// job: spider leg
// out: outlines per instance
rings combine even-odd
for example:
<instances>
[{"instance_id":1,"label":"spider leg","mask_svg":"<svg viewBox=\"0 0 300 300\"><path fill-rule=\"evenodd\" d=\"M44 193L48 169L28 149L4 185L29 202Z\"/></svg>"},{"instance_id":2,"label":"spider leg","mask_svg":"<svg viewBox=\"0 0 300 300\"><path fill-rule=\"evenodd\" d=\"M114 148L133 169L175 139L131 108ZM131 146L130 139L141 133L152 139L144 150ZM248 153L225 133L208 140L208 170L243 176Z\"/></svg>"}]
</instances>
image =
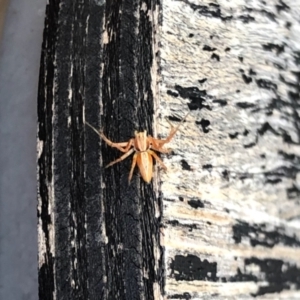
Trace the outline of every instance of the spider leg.
<instances>
[{"instance_id":1,"label":"spider leg","mask_svg":"<svg viewBox=\"0 0 300 300\"><path fill-rule=\"evenodd\" d=\"M99 135L110 147L116 148L122 152L124 152L124 153L128 151L132 145L133 144L133 140L131 139L127 142L115 143L108 139L103 133L99 131L87 122L84 122Z\"/></svg>"},{"instance_id":2,"label":"spider leg","mask_svg":"<svg viewBox=\"0 0 300 300\"><path fill-rule=\"evenodd\" d=\"M127 142L117 143L115 143L110 140L101 132L100 131L100 135L103 140L111 147L116 148L122 152L128 152L130 148L133 144L133 139L131 139Z\"/></svg>"},{"instance_id":3,"label":"spider leg","mask_svg":"<svg viewBox=\"0 0 300 300\"><path fill-rule=\"evenodd\" d=\"M159 152L163 153L167 153L166 154L170 152L172 150L167 148L162 148L162 147L159 143L160 140L154 139L153 137L149 136L148 135L148 139L151 145L151 149L152 149Z\"/></svg>"},{"instance_id":4,"label":"spider leg","mask_svg":"<svg viewBox=\"0 0 300 300\"><path fill-rule=\"evenodd\" d=\"M138 154L136 152L133 157L133 159L130 172L129 175L128 182L130 183L131 180L133 175L134 167L135 169Z\"/></svg>"},{"instance_id":5,"label":"spider leg","mask_svg":"<svg viewBox=\"0 0 300 300\"><path fill-rule=\"evenodd\" d=\"M156 139L152 138L154 143L158 146L159 146L158 148L162 147L165 144L171 141L171 139L172 139L179 128L185 120L189 114L189 112L181 121L178 125L179 126L175 127L168 121L168 122L171 126L171 129L169 134L167 138L163 140L159 139ZM160 150L156 150L166 154L168 152L163 152Z\"/></svg>"},{"instance_id":6,"label":"spider leg","mask_svg":"<svg viewBox=\"0 0 300 300\"><path fill-rule=\"evenodd\" d=\"M167 168L160 158L158 156L154 151L148 150L148 153L153 156L156 160L160 164L162 168L166 170Z\"/></svg>"},{"instance_id":7,"label":"spider leg","mask_svg":"<svg viewBox=\"0 0 300 300\"><path fill-rule=\"evenodd\" d=\"M107 168L123 160L132 154L132 153L136 150L132 149L126 153L119 158L115 160L108 164L105 168Z\"/></svg>"}]
</instances>

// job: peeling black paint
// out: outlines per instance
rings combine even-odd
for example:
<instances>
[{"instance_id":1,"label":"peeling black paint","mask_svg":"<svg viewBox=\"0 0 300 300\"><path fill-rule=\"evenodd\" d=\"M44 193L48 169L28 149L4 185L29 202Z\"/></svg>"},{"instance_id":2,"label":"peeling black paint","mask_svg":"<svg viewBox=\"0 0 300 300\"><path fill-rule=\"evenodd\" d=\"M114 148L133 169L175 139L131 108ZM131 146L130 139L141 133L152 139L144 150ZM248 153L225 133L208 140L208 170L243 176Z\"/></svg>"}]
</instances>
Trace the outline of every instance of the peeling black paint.
<instances>
[{"instance_id":1,"label":"peeling black paint","mask_svg":"<svg viewBox=\"0 0 300 300\"><path fill-rule=\"evenodd\" d=\"M270 171L263 172L259 173L264 176L265 176L265 183L273 183L273 185L277 181L279 182L278 178L287 178L295 180L297 175L300 171L299 167L291 165L286 165L288 166L284 166L278 167ZM249 173L238 173L238 178L241 180L252 178L257 174Z\"/></svg>"},{"instance_id":2,"label":"peeling black paint","mask_svg":"<svg viewBox=\"0 0 300 300\"><path fill-rule=\"evenodd\" d=\"M237 274L228 278L228 282L254 282L258 283L259 288L257 292L251 295L254 297L272 293L279 293L283 290L290 290L293 285L298 290L300 286L300 270L297 266L286 263L281 260L277 259L259 259L255 257L245 259L244 268L243 273L239 267L237 270ZM255 265L259 267L261 276L259 278L251 273L247 273L247 265ZM260 285L259 283L263 281L267 283L267 285ZM226 278L222 278L222 282L226 282Z\"/></svg>"},{"instance_id":3,"label":"peeling black paint","mask_svg":"<svg viewBox=\"0 0 300 300\"><path fill-rule=\"evenodd\" d=\"M247 173L242 173L244 174L240 174L238 178L243 181L244 179L253 178L253 174Z\"/></svg>"},{"instance_id":4,"label":"peeling black paint","mask_svg":"<svg viewBox=\"0 0 300 300\"><path fill-rule=\"evenodd\" d=\"M300 65L300 51L294 51L293 55L294 53L294 59L296 64L299 65Z\"/></svg>"},{"instance_id":5,"label":"peeling black paint","mask_svg":"<svg viewBox=\"0 0 300 300\"><path fill-rule=\"evenodd\" d=\"M294 172L300 173L300 156L298 156L294 154L287 153L281 150L277 152L284 160L288 161L288 163L292 165L294 170ZM294 183L293 186L289 188L286 189L288 199L295 199L299 197L300 195L300 190Z\"/></svg>"},{"instance_id":6,"label":"peeling black paint","mask_svg":"<svg viewBox=\"0 0 300 300\"><path fill-rule=\"evenodd\" d=\"M206 16L204 17L218 18L222 20L223 21L228 21L232 19L234 17L230 16L223 16L220 7L220 5L213 3L209 3L209 5L208 6L202 5L198 5L191 3L189 3L190 7L201 15Z\"/></svg>"},{"instance_id":7,"label":"peeling black paint","mask_svg":"<svg viewBox=\"0 0 300 300\"><path fill-rule=\"evenodd\" d=\"M255 107L257 106L253 103L245 102L239 102L234 105L238 106L240 108L246 109Z\"/></svg>"},{"instance_id":8,"label":"peeling black paint","mask_svg":"<svg viewBox=\"0 0 300 300\"><path fill-rule=\"evenodd\" d=\"M273 179L269 178L267 179L266 179L265 183L269 183L275 185L273 184L277 184L283 181L282 180L281 178L275 178Z\"/></svg>"},{"instance_id":9,"label":"peeling black paint","mask_svg":"<svg viewBox=\"0 0 300 300\"><path fill-rule=\"evenodd\" d=\"M201 121L198 121L194 122L198 125L201 125L202 129L204 133L208 133L210 131L207 127L210 125L210 121L209 120L201 119Z\"/></svg>"},{"instance_id":10,"label":"peeling black paint","mask_svg":"<svg viewBox=\"0 0 300 300\"><path fill-rule=\"evenodd\" d=\"M239 62L243 62L243 60L244 58L240 56L237 58L241 61Z\"/></svg>"},{"instance_id":11,"label":"peeling black paint","mask_svg":"<svg viewBox=\"0 0 300 300\"><path fill-rule=\"evenodd\" d=\"M182 294L174 294L167 297L167 299L177 299L188 300L192 299L192 296L188 293L186 292Z\"/></svg>"},{"instance_id":12,"label":"peeling black paint","mask_svg":"<svg viewBox=\"0 0 300 300\"><path fill-rule=\"evenodd\" d=\"M266 172L263 174L267 177L266 178L272 177L270 178L279 177L284 178L284 177L288 178L293 179L295 180L297 175L299 172L300 171L299 166L282 166L268 172Z\"/></svg>"},{"instance_id":13,"label":"peeling black paint","mask_svg":"<svg viewBox=\"0 0 300 300\"><path fill-rule=\"evenodd\" d=\"M184 198L180 196L179 195L179 200L182 201L184 201Z\"/></svg>"},{"instance_id":14,"label":"peeling black paint","mask_svg":"<svg viewBox=\"0 0 300 300\"><path fill-rule=\"evenodd\" d=\"M255 146L256 144L256 142L251 142L251 143L243 145L243 147L247 149L247 148L251 148Z\"/></svg>"},{"instance_id":15,"label":"peeling black paint","mask_svg":"<svg viewBox=\"0 0 300 300\"><path fill-rule=\"evenodd\" d=\"M191 171L192 170L190 166L187 162L186 160L182 159L181 161L181 165L183 170Z\"/></svg>"},{"instance_id":16,"label":"peeling black paint","mask_svg":"<svg viewBox=\"0 0 300 300\"><path fill-rule=\"evenodd\" d=\"M297 92L296 93L291 91L289 91L288 94L289 98L296 101L299 99L299 96Z\"/></svg>"},{"instance_id":17,"label":"peeling black paint","mask_svg":"<svg viewBox=\"0 0 300 300\"><path fill-rule=\"evenodd\" d=\"M178 97L178 93L176 92L170 91L172 90L167 90L167 94L174 97Z\"/></svg>"},{"instance_id":18,"label":"peeling black paint","mask_svg":"<svg viewBox=\"0 0 300 300\"><path fill-rule=\"evenodd\" d=\"M231 282L245 282L250 281L257 282L258 280L258 279L255 275L242 273L240 269L241 268L237 268L237 274L233 276L229 277L228 281Z\"/></svg>"},{"instance_id":19,"label":"peeling black paint","mask_svg":"<svg viewBox=\"0 0 300 300\"><path fill-rule=\"evenodd\" d=\"M233 238L236 244L241 243L243 238L250 239L250 244L254 247L258 245L263 246L268 248L272 248L276 245L282 244L286 246L293 247L300 247L300 241L294 236L289 236L284 233L284 228L276 226L273 230L268 230L266 224L256 224L252 225L243 221L237 220L237 224L233 225L232 230L233 228Z\"/></svg>"},{"instance_id":20,"label":"peeling black paint","mask_svg":"<svg viewBox=\"0 0 300 300\"><path fill-rule=\"evenodd\" d=\"M252 16L248 14L246 14L238 16L238 20L239 18L243 23L247 24L251 22L254 22L255 20L256 19Z\"/></svg>"},{"instance_id":21,"label":"peeling black paint","mask_svg":"<svg viewBox=\"0 0 300 300\"><path fill-rule=\"evenodd\" d=\"M285 68L281 65L277 63L274 63L273 61L273 66L279 70L284 70Z\"/></svg>"},{"instance_id":22,"label":"peeling black paint","mask_svg":"<svg viewBox=\"0 0 300 300\"><path fill-rule=\"evenodd\" d=\"M255 265L259 266L260 270L264 275L265 281L269 284L266 286L260 286L258 292L252 295L254 296L258 296L270 293L278 293L284 290L290 290L293 284L297 290L300 288L300 269L296 265L292 265L281 260L277 259L259 259L255 257L250 258L245 260L245 266L250 265Z\"/></svg>"},{"instance_id":23,"label":"peeling black paint","mask_svg":"<svg viewBox=\"0 0 300 300\"><path fill-rule=\"evenodd\" d=\"M213 167L211 164L205 164L207 165L203 165L202 168L207 170L210 171L214 168Z\"/></svg>"},{"instance_id":24,"label":"peeling black paint","mask_svg":"<svg viewBox=\"0 0 300 300\"><path fill-rule=\"evenodd\" d=\"M300 197L300 188L298 187L294 184L293 183L292 187L286 189L286 191L288 199L299 199Z\"/></svg>"},{"instance_id":25,"label":"peeling black paint","mask_svg":"<svg viewBox=\"0 0 300 300\"><path fill-rule=\"evenodd\" d=\"M169 121L179 122L183 119L181 119L175 116L170 116L168 117Z\"/></svg>"},{"instance_id":26,"label":"peeling black paint","mask_svg":"<svg viewBox=\"0 0 300 300\"><path fill-rule=\"evenodd\" d=\"M226 47L225 50L225 52L228 52L232 49L230 47Z\"/></svg>"},{"instance_id":27,"label":"peeling black paint","mask_svg":"<svg viewBox=\"0 0 300 300\"><path fill-rule=\"evenodd\" d=\"M272 115L274 109L281 110L281 108L288 106L290 105L286 102L287 101L282 100L280 96L276 95L276 98L272 98L270 102L266 108L266 115Z\"/></svg>"},{"instance_id":28,"label":"peeling black paint","mask_svg":"<svg viewBox=\"0 0 300 300\"><path fill-rule=\"evenodd\" d=\"M220 56L218 54L214 53L211 55L211 59L215 60L219 62L220 60Z\"/></svg>"},{"instance_id":29,"label":"peeling black paint","mask_svg":"<svg viewBox=\"0 0 300 300\"><path fill-rule=\"evenodd\" d=\"M171 150L166 154L165 154L168 158L175 155L177 154L172 150Z\"/></svg>"},{"instance_id":30,"label":"peeling black paint","mask_svg":"<svg viewBox=\"0 0 300 300\"><path fill-rule=\"evenodd\" d=\"M166 221L166 224L169 224L175 227L180 226L180 224L178 220L170 220Z\"/></svg>"},{"instance_id":31,"label":"peeling black paint","mask_svg":"<svg viewBox=\"0 0 300 300\"><path fill-rule=\"evenodd\" d=\"M197 199L192 199L188 201L188 203L192 208L196 209L200 208L204 208L204 204L201 200Z\"/></svg>"},{"instance_id":32,"label":"peeling black paint","mask_svg":"<svg viewBox=\"0 0 300 300\"><path fill-rule=\"evenodd\" d=\"M246 128L243 133L244 136L246 136L250 133L249 132Z\"/></svg>"},{"instance_id":33,"label":"peeling black paint","mask_svg":"<svg viewBox=\"0 0 300 300\"><path fill-rule=\"evenodd\" d=\"M282 11L289 11L290 9L290 7L285 3L281 0L279 0L279 4L275 5L276 9L277 9L277 13L280 13Z\"/></svg>"},{"instance_id":34,"label":"peeling black paint","mask_svg":"<svg viewBox=\"0 0 300 300\"><path fill-rule=\"evenodd\" d=\"M223 170L222 172L222 176L225 180L229 181L229 175L231 173L227 170Z\"/></svg>"},{"instance_id":35,"label":"peeling black paint","mask_svg":"<svg viewBox=\"0 0 300 300\"><path fill-rule=\"evenodd\" d=\"M242 74L243 81L247 84L251 83L252 82L252 78L251 77L244 74Z\"/></svg>"},{"instance_id":36,"label":"peeling black paint","mask_svg":"<svg viewBox=\"0 0 300 300\"><path fill-rule=\"evenodd\" d=\"M169 220L164 223L175 227L188 228L188 231L191 232L194 230L198 229L197 225L192 223L192 224L185 223L181 223L177 220Z\"/></svg>"},{"instance_id":37,"label":"peeling black paint","mask_svg":"<svg viewBox=\"0 0 300 300\"><path fill-rule=\"evenodd\" d=\"M282 133L283 141L288 144L293 144L298 145L300 144L292 140L291 136L286 131L281 128Z\"/></svg>"},{"instance_id":38,"label":"peeling black paint","mask_svg":"<svg viewBox=\"0 0 300 300\"><path fill-rule=\"evenodd\" d=\"M263 8L260 12L264 15L270 20L277 23L276 19L276 15L272 13L271 12L264 9Z\"/></svg>"},{"instance_id":39,"label":"peeling black paint","mask_svg":"<svg viewBox=\"0 0 300 300\"><path fill-rule=\"evenodd\" d=\"M217 262L209 262L206 258L202 261L199 257L194 255L189 254L186 256L180 255L176 255L170 264L171 276L178 281L183 280L189 281L198 280L205 280L215 282L218 280L217 273Z\"/></svg>"},{"instance_id":40,"label":"peeling black paint","mask_svg":"<svg viewBox=\"0 0 300 300\"><path fill-rule=\"evenodd\" d=\"M280 45L271 43L267 43L262 45L263 49L267 51L271 51L271 53L274 49L277 55L281 54L285 50L285 46L284 45Z\"/></svg>"},{"instance_id":41,"label":"peeling black paint","mask_svg":"<svg viewBox=\"0 0 300 300\"><path fill-rule=\"evenodd\" d=\"M268 131L272 133L277 136L280 134L267 122L266 122L257 130L258 134L262 136Z\"/></svg>"},{"instance_id":42,"label":"peeling black paint","mask_svg":"<svg viewBox=\"0 0 300 300\"><path fill-rule=\"evenodd\" d=\"M200 90L196 87L189 87L185 88L178 85L175 85L175 89L177 90L179 94L182 98L191 100L191 102L187 104L190 110L195 110L205 108L209 110L211 110L210 106L205 104L206 102L206 98L209 97L206 92L205 90Z\"/></svg>"},{"instance_id":43,"label":"peeling black paint","mask_svg":"<svg viewBox=\"0 0 300 300\"><path fill-rule=\"evenodd\" d=\"M213 48L207 45L204 45L203 49L202 47L202 50L211 52L216 50L216 48Z\"/></svg>"},{"instance_id":44,"label":"peeling black paint","mask_svg":"<svg viewBox=\"0 0 300 300\"><path fill-rule=\"evenodd\" d=\"M249 12L254 12L259 13L265 16L270 19L270 20L275 22L277 23L275 14L264 9L260 10L251 8L249 7L245 7L245 10Z\"/></svg>"},{"instance_id":45,"label":"peeling black paint","mask_svg":"<svg viewBox=\"0 0 300 300\"><path fill-rule=\"evenodd\" d=\"M285 79L285 77L281 74L279 74L279 80L285 84L290 87L296 88L296 90L298 86L297 83L292 82ZM279 98L281 97L277 95L277 97L281 100L283 99ZM296 73L295 75L297 76ZM292 71L291 73L293 73Z\"/></svg>"},{"instance_id":46,"label":"peeling black paint","mask_svg":"<svg viewBox=\"0 0 300 300\"><path fill-rule=\"evenodd\" d=\"M223 99L217 99L213 100L213 103L217 103L221 105L219 106L226 106L227 104L227 100Z\"/></svg>"},{"instance_id":47,"label":"peeling black paint","mask_svg":"<svg viewBox=\"0 0 300 300\"><path fill-rule=\"evenodd\" d=\"M276 91L277 89L277 85L266 79L258 79L257 78L256 83L259 87L264 89Z\"/></svg>"},{"instance_id":48,"label":"peeling black paint","mask_svg":"<svg viewBox=\"0 0 300 300\"><path fill-rule=\"evenodd\" d=\"M207 78L205 78L197 81L201 84L202 84L207 81Z\"/></svg>"},{"instance_id":49,"label":"peeling black paint","mask_svg":"<svg viewBox=\"0 0 300 300\"><path fill-rule=\"evenodd\" d=\"M175 199L165 198L165 196L163 200L165 201L174 203L175 201Z\"/></svg>"},{"instance_id":50,"label":"peeling black paint","mask_svg":"<svg viewBox=\"0 0 300 300\"><path fill-rule=\"evenodd\" d=\"M236 132L232 134L229 133L229 137L232 139L234 139L238 137L239 133L237 132Z\"/></svg>"},{"instance_id":51,"label":"peeling black paint","mask_svg":"<svg viewBox=\"0 0 300 300\"><path fill-rule=\"evenodd\" d=\"M300 105L299 107L300 99L300 73L299 71L297 72L292 72L292 73L296 78L297 82L294 90L288 92L288 96L291 103L291 107L293 112L292 117L293 115L293 121L294 127L296 131L298 139L298 142L300 139L300 122L299 111ZM300 63L300 51L296 51L294 54L294 60L295 62L299 67ZM297 143L299 146L299 142Z\"/></svg>"}]
</instances>

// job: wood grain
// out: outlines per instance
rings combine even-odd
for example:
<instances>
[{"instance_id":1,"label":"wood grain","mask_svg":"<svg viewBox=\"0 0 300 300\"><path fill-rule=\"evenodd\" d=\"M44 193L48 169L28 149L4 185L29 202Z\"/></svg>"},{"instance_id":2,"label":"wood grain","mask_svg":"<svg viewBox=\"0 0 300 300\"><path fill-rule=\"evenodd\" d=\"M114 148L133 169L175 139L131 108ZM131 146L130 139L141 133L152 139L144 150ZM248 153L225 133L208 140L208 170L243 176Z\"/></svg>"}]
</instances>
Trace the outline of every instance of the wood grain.
<instances>
[{"instance_id":1,"label":"wood grain","mask_svg":"<svg viewBox=\"0 0 300 300\"><path fill-rule=\"evenodd\" d=\"M128 186L130 159L106 170L103 166L121 154L106 146L91 129L84 125L85 121L100 129L113 141L125 141L132 137L134 130L146 129L152 134L154 104L153 97L157 84L152 78L151 71L155 65L153 47L154 34L152 20L158 12L155 1L148 1L142 4L137 1L48 1L41 64L38 103L38 169L39 265L39 299L153 299L160 296L163 284L163 270L162 249L159 242L161 211L161 200L151 184L147 185L136 175Z\"/></svg>"},{"instance_id":2,"label":"wood grain","mask_svg":"<svg viewBox=\"0 0 300 300\"><path fill-rule=\"evenodd\" d=\"M300 278L300 248L299 219L300 181L299 78L299 12L300 6L292 1L253 2L199 1L163 1L163 15L160 38L161 81L159 106L161 117L179 116L190 110L190 115L172 144L174 155L163 159L170 171L162 175L163 213L165 256L167 275L165 290L168 299L293 299L299 298ZM167 123L162 119L159 128L163 135L167 135Z\"/></svg>"},{"instance_id":3,"label":"wood grain","mask_svg":"<svg viewBox=\"0 0 300 300\"><path fill-rule=\"evenodd\" d=\"M50 0L47 6L41 64L38 103L38 173L39 299L299 299L300 295L300 129L299 125L300 99L300 82L299 3L292 1L175 1L90 1ZM100 129L114 142L123 142L132 137L135 130L145 130L154 137L166 138L170 129L169 121L175 125L189 112L188 117L170 144L172 153L161 156L168 169L165 173L157 167L153 181L147 186L135 170L131 185L127 181L132 159L127 159L107 169L103 167L121 155L117 150L109 148L91 129L84 125L85 121Z\"/></svg>"}]
</instances>

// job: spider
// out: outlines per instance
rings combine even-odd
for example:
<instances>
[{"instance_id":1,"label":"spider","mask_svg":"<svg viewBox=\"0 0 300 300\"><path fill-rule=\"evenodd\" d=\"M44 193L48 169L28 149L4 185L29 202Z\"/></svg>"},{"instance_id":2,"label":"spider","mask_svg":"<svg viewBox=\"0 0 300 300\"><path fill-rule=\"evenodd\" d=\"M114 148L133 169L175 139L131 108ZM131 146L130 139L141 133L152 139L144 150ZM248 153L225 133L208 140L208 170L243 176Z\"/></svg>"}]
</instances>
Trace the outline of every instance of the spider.
<instances>
[{"instance_id":1,"label":"spider","mask_svg":"<svg viewBox=\"0 0 300 300\"><path fill-rule=\"evenodd\" d=\"M95 131L109 146L117 149L124 153L121 157L109 163L106 167L107 168L119 162L120 162L134 153L131 168L129 175L128 182L130 182L132 178L134 169L137 163L140 172L142 177L145 182L148 183L151 181L153 174L153 158L159 163L164 170L168 169L162 161L154 151L157 151L161 153L169 153L170 149L162 148L165 144L170 142L182 123L183 123L187 116L187 114L176 128L170 122L171 128L170 133L166 139L156 139L149 135L147 137L147 131L137 132L134 133L135 137L126 142L120 142L116 143L111 141L104 135L102 131L99 131L87 122L86 123L89 127Z\"/></svg>"}]
</instances>

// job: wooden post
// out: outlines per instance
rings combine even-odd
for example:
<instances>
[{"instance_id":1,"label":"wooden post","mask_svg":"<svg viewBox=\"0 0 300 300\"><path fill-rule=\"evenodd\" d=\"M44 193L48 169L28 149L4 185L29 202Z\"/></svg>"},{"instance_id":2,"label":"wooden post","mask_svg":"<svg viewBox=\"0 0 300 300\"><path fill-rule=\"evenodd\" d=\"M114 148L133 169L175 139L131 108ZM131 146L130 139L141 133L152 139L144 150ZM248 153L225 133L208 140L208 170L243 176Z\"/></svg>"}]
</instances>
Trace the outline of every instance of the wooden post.
<instances>
[{"instance_id":1,"label":"wooden post","mask_svg":"<svg viewBox=\"0 0 300 300\"><path fill-rule=\"evenodd\" d=\"M244 1L217 2L201 1L90 1L50 0L47 6L41 64L38 103L38 170L39 294L40 299L288 299L300 299L300 121L300 79L299 4L293 1L248 2ZM134 130L146 130L151 135L165 137L169 130L168 120L176 125L187 112L191 112L171 143L172 153L162 157L168 168L168 172L158 171L149 185L143 182L136 169L131 185L127 183L131 157L105 170L103 166L121 155L119 151L107 147L93 131L84 125L85 121L102 130L113 141L126 141L133 136Z\"/></svg>"}]
</instances>

